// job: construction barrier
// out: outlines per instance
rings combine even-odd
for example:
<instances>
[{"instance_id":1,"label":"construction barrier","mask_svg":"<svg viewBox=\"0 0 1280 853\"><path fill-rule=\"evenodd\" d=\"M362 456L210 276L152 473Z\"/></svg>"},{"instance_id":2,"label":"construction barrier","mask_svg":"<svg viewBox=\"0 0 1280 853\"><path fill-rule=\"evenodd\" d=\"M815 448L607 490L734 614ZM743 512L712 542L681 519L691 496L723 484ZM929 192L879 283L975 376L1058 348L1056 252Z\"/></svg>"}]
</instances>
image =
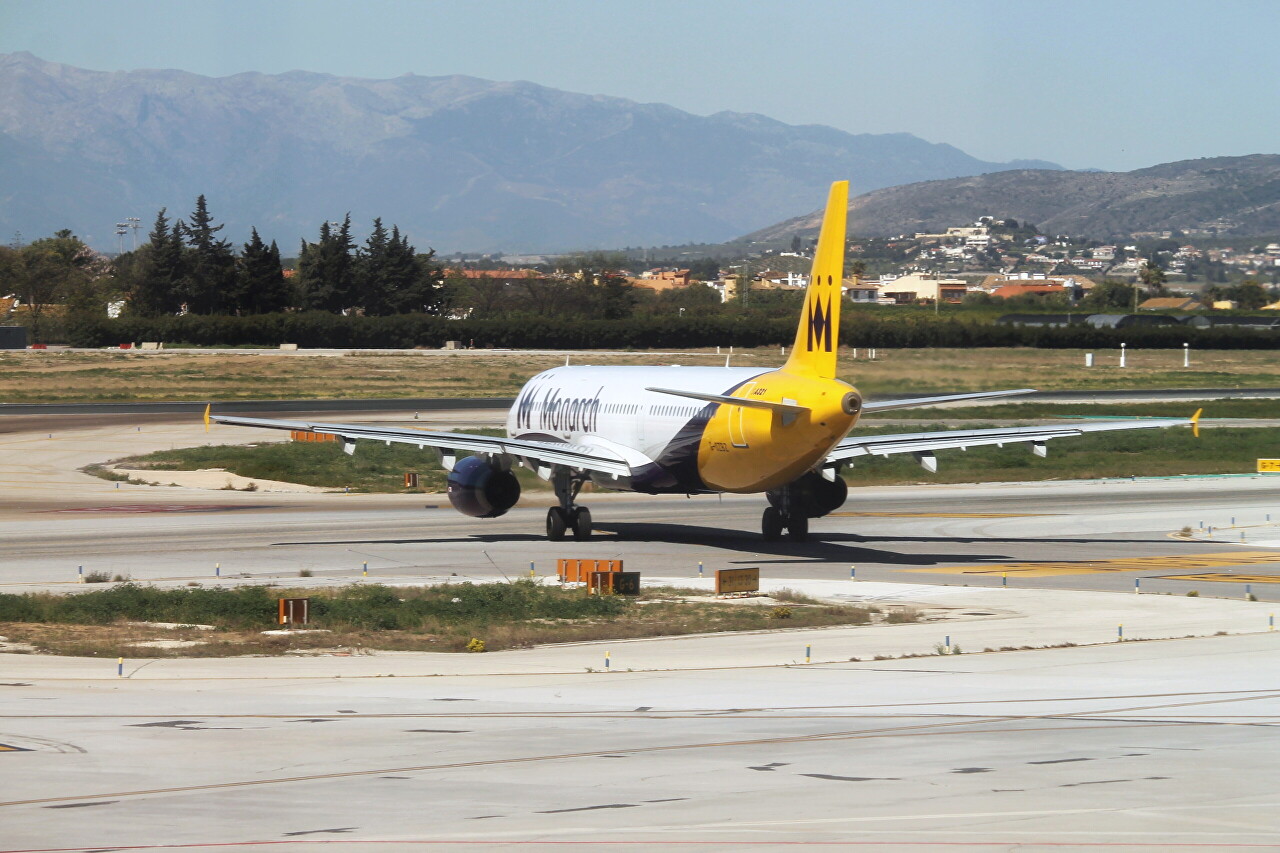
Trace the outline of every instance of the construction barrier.
<instances>
[{"instance_id":1,"label":"construction barrier","mask_svg":"<svg viewBox=\"0 0 1280 853\"><path fill-rule=\"evenodd\" d=\"M596 572L615 573L623 571L623 560L571 559L558 559L557 564L557 574L561 583L588 583L591 574Z\"/></svg>"}]
</instances>

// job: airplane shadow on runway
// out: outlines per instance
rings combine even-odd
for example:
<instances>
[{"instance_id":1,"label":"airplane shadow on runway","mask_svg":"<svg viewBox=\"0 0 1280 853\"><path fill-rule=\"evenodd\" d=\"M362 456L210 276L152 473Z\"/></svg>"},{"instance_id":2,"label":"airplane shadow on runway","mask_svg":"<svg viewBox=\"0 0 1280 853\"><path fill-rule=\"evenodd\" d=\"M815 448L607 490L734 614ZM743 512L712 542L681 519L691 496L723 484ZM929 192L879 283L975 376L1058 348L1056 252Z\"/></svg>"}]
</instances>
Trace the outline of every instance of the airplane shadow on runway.
<instances>
[{"instance_id":1,"label":"airplane shadow on runway","mask_svg":"<svg viewBox=\"0 0 1280 853\"><path fill-rule=\"evenodd\" d=\"M725 530L702 526L658 523L622 522L595 525L597 532L614 535L592 539L595 544L618 542L656 542L711 547L751 555L751 562L818 563L835 562L908 566L928 566L941 564L1001 562L1034 559L1014 554L971 550L960 546L1032 545L1036 546L1104 544L1150 544L1149 540L1085 538L1026 538L869 536L847 533L822 531L813 533L810 541L797 543L786 539L767 543L756 533L738 530ZM355 545L407 545L513 543L545 543L545 537L532 533L477 534L463 537L397 539L393 538L272 543L276 546ZM872 543L929 543L948 550L929 553L903 553L867 544ZM762 556L778 557L776 561L760 560ZM562 544L572 548L574 540L568 539Z\"/></svg>"}]
</instances>

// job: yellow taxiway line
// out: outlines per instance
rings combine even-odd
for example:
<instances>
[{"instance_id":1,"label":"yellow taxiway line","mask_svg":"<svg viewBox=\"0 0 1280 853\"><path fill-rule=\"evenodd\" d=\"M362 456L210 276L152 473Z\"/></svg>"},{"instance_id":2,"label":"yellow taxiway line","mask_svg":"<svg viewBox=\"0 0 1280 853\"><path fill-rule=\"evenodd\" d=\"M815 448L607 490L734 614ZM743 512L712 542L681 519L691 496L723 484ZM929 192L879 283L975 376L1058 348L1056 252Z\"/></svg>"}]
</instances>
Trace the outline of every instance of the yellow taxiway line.
<instances>
[{"instance_id":1,"label":"yellow taxiway line","mask_svg":"<svg viewBox=\"0 0 1280 853\"><path fill-rule=\"evenodd\" d=\"M1280 552L1234 551L1208 554L1121 558L1094 561L1028 562L942 567L923 569L907 569L902 571L916 573L973 575L1017 575L1023 577L1045 577L1108 573L1139 573L1164 570L1185 570L1206 569L1230 566L1280 563ZM1231 576L1207 575L1190 576L1197 580L1226 579ZM1280 577L1266 581L1256 582L1280 582Z\"/></svg>"}]
</instances>

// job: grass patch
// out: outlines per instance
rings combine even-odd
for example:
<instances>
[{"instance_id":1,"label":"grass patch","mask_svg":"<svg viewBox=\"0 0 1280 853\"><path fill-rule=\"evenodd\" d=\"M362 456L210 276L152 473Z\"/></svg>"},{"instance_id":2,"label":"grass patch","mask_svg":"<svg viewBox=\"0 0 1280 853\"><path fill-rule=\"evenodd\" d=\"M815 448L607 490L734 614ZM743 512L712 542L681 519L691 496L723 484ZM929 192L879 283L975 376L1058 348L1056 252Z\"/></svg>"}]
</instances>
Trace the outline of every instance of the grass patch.
<instances>
[{"instance_id":1,"label":"grass patch","mask_svg":"<svg viewBox=\"0 0 1280 853\"><path fill-rule=\"evenodd\" d=\"M1203 430L1198 440L1187 428L1087 434L1048 442L1048 458L1033 456L1028 445L988 446L938 453L939 473L928 474L909 456L858 458L845 479L856 485L889 485L909 483L948 483L1030 481L1056 479L1091 479L1208 474L1253 473L1256 469L1256 459L1274 457L1280 449L1280 430L1225 427ZM901 426L855 430L857 435L902 433ZM944 428L941 424L921 426L921 432ZM855 494L845 508L854 508ZM980 428L983 424L972 424L965 428Z\"/></svg>"},{"instance_id":2,"label":"grass patch","mask_svg":"<svg viewBox=\"0 0 1280 853\"><path fill-rule=\"evenodd\" d=\"M286 441L252 445L213 445L159 451L141 456L118 460L112 465L136 470L180 470L221 469L251 479L272 480L325 488L346 488L353 492L396 493L438 493L444 491L446 475L437 451L404 444L388 445L374 441L359 441L355 455L343 453L340 442L311 443ZM544 490L550 487L529 470L515 469L524 490ZM101 466L89 466L85 472L110 479L137 480L126 475L112 475ZM414 471L419 474L418 488L405 488L403 474ZM481 434L498 435L500 430L474 430Z\"/></svg>"},{"instance_id":3,"label":"grass patch","mask_svg":"<svg viewBox=\"0 0 1280 853\"><path fill-rule=\"evenodd\" d=\"M171 649L146 647L138 656L219 656L243 654L274 654L320 648L381 649L445 651L492 651L548 643L755 630L779 627L776 607L679 601L671 591L648 592L638 600L620 596L588 596L582 592L520 580L509 583L451 584L430 587L394 588L374 584L321 590L244 587L229 589L166 589L127 583L108 589L61 595L46 593L0 594L0 631L12 641L30 643L41 652L88 656L130 655L129 648L155 639L190 641L200 644ZM891 618L875 607L818 604L787 606L786 628L866 624ZM310 597L310 628L326 632L263 637L261 631L276 628L277 597ZM214 625L216 631L166 630L130 622L158 622Z\"/></svg>"}]
</instances>

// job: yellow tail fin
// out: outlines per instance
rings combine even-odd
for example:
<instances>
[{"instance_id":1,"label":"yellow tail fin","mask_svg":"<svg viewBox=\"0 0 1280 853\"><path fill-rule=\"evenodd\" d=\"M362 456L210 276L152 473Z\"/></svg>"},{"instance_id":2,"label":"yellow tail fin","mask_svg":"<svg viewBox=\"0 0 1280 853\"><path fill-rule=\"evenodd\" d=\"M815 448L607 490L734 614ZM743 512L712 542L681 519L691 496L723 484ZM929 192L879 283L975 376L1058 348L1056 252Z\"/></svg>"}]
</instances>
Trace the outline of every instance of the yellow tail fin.
<instances>
[{"instance_id":1,"label":"yellow tail fin","mask_svg":"<svg viewBox=\"0 0 1280 853\"><path fill-rule=\"evenodd\" d=\"M839 327L848 200L848 181L840 181L832 184L822 223L810 280L791 355L783 369L795 373L824 378L834 378L836 373L836 359L839 342Z\"/></svg>"}]
</instances>

